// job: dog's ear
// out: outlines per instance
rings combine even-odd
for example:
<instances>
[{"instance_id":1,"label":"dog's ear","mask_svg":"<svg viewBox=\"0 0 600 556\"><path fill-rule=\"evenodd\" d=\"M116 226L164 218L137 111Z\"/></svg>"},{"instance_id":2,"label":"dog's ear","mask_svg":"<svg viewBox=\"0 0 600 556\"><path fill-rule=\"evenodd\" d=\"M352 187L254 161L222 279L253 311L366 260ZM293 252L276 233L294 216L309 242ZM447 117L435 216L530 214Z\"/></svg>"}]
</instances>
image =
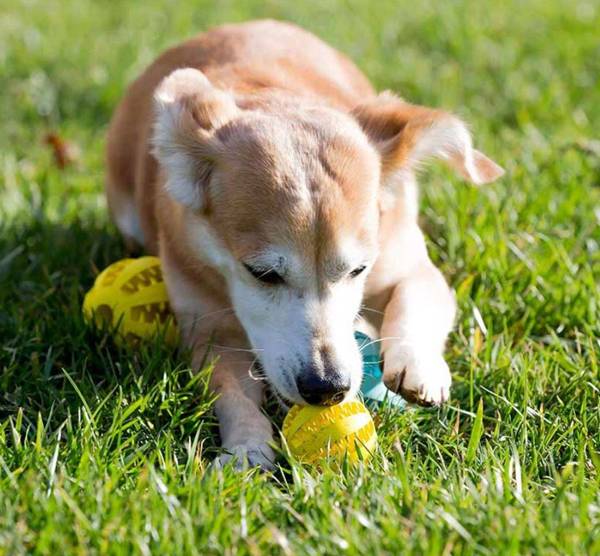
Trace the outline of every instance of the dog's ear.
<instances>
[{"instance_id":1,"label":"dog's ear","mask_svg":"<svg viewBox=\"0 0 600 556\"><path fill-rule=\"evenodd\" d=\"M478 185L493 181L504 174L504 170L481 152L473 148L470 134L465 124L458 118L446 112L410 104L389 93L383 93L372 100L359 105L353 110L353 114L367 135L380 152L382 164L382 182L393 187L394 177L407 170L413 171L430 158L437 158L444 160L466 179Z\"/></svg>"},{"instance_id":2,"label":"dog's ear","mask_svg":"<svg viewBox=\"0 0 600 556\"><path fill-rule=\"evenodd\" d=\"M194 68L177 69L166 77L158 86L154 94L155 122L152 140L154 154L166 173L166 187L171 196L180 203L197 210L203 207L210 176L222 145L214 133L221 127L235 118L239 110L232 95L213 86L203 73Z\"/></svg>"}]
</instances>

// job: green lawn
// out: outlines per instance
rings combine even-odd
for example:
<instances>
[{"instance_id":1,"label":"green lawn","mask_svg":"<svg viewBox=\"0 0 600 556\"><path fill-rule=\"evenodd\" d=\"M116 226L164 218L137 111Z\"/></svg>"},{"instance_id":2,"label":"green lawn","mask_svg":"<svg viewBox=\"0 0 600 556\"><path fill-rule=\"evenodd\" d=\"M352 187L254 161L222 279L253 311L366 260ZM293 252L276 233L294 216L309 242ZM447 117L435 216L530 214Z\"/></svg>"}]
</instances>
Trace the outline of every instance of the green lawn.
<instances>
[{"instance_id":1,"label":"green lawn","mask_svg":"<svg viewBox=\"0 0 600 556\"><path fill-rule=\"evenodd\" d=\"M600 554L600 142L600 5L593 1L446 1L382 0L238 1L4 0L0 9L0 554L401 554ZM81 299L99 269L124 255L119 236L109 223L103 193L103 141L108 120L127 83L166 46L216 23L267 16L298 21L353 57L379 88L391 88L413 101L454 110L471 123L477 145L508 169L505 179L477 191L437 166L422 176L423 223L429 234L431 253L457 292L461 312L447 351L455 382L451 403L444 409L379 412L380 451L367 467L318 475L284 460L275 475L206 471L218 447L205 373L193 375L182 357L154 344L137 353L119 349L86 328L80 314ZM42 138L54 130L81 150L78 161L61 172Z\"/></svg>"}]
</instances>

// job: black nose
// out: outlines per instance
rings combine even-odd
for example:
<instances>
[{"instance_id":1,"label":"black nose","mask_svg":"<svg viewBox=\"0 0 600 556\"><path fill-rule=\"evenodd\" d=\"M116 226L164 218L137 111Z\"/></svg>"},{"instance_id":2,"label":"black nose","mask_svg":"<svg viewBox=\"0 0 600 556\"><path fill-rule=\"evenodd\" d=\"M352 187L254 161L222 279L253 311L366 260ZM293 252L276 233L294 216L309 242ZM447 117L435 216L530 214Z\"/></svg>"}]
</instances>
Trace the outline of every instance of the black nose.
<instances>
[{"instance_id":1,"label":"black nose","mask_svg":"<svg viewBox=\"0 0 600 556\"><path fill-rule=\"evenodd\" d=\"M321 405L326 406L338 404L343 401L345 394L350 390L350 384L349 380L336 375L328 376L321 376L315 373L303 373L297 380L297 385L299 393L306 402L311 405Z\"/></svg>"}]
</instances>

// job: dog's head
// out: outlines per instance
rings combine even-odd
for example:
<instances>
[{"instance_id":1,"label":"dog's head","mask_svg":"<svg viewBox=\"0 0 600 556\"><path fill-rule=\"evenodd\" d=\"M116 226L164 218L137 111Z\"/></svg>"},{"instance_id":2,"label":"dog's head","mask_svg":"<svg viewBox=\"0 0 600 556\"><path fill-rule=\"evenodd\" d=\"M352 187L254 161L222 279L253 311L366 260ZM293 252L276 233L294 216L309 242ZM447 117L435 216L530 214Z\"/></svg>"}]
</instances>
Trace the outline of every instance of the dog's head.
<instances>
[{"instance_id":1,"label":"dog's head","mask_svg":"<svg viewBox=\"0 0 600 556\"><path fill-rule=\"evenodd\" d=\"M157 111L153 150L166 176L166 187L171 196L186 207L193 218L188 240L202 259L222 272L234 309L272 385L282 398L297 403L335 403L358 390L362 376L362 362L352 331L360 308L365 280L378 255L378 222L384 192L400 188L402 180L410 177L417 164L429 155L443 157L476 184L492 180L502 172L493 162L471 147L470 136L461 121L444 113L409 105L390 95L379 97L348 114L306 102L292 104L276 97L266 104L238 98L213 86L201 72L191 69L176 70L160 84L154 97Z\"/></svg>"}]
</instances>

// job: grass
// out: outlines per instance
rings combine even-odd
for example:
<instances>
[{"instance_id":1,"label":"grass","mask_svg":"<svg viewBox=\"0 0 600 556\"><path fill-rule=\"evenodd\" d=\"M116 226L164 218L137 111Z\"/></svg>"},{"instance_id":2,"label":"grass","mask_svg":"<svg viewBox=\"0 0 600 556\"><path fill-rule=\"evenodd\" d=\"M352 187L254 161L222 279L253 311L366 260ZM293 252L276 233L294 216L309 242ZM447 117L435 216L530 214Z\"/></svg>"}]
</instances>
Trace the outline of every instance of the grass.
<instances>
[{"instance_id":1,"label":"grass","mask_svg":"<svg viewBox=\"0 0 600 556\"><path fill-rule=\"evenodd\" d=\"M338 0L334 2L188 1L6 0L0 13L0 530L0 554L401 554L600 554L600 244L600 148L596 136L600 127L600 10L597 3L581 1L431 2ZM455 377L452 402L444 409L379 412L380 451L369 466L318 475L285 460L275 475L206 472L218 446L205 373L192 374L184 357L153 344L136 353L114 347L108 338L90 333L80 315L81 298L99 269L124 255L119 237L108 221L103 194L103 139L108 119L125 86L162 48L213 24L266 16L296 20L352 56L379 88L392 88L413 101L453 109L471 122L477 145L508 168L505 179L480 191L466 186L437 166L423 176L423 222L429 234L431 253L456 290L461 312L446 353ZM53 130L80 148L79 160L61 172L41 138Z\"/></svg>"}]
</instances>

